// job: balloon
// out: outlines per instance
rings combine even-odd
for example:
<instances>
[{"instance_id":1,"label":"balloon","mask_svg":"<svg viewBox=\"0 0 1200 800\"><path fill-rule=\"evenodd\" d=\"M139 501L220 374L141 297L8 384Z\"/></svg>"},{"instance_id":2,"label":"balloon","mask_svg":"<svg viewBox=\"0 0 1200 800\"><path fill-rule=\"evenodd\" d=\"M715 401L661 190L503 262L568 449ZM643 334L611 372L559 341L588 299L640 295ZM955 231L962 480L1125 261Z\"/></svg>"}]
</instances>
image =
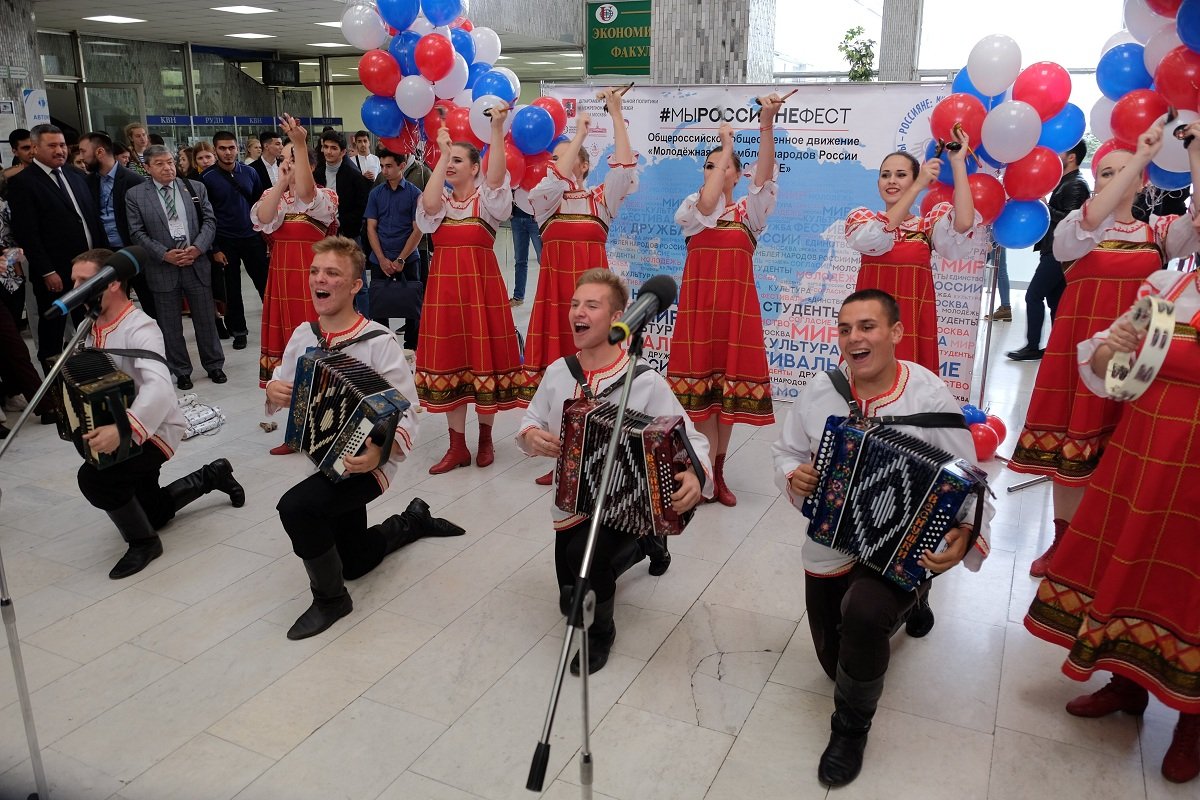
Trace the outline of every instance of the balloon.
<instances>
[{"instance_id":1,"label":"balloon","mask_svg":"<svg viewBox=\"0 0 1200 800\"><path fill-rule=\"evenodd\" d=\"M398 136L394 137L380 137L380 144L391 152L398 153L415 153L419 139L419 129L417 123L406 122Z\"/></svg>"},{"instance_id":2,"label":"balloon","mask_svg":"<svg viewBox=\"0 0 1200 800\"><path fill-rule=\"evenodd\" d=\"M546 150L554 139L555 123L549 112L543 108L529 105L513 115L513 122L511 131L513 144L523 153L532 155Z\"/></svg>"},{"instance_id":3,"label":"balloon","mask_svg":"<svg viewBox=\"0 0 1200 800\"><path fill-rule=\"evenodd\" d=\"M1150 9L1144 0L1125 0L1124 9L1124 16L1125 26L1137 41L1141 43L1146 43L1162 24L1163 18Z\"/></svg>"},{"instance_id":4,"label":"balloon","mask_svg":"<svg viewBox=\"0 0 1200 800\"><path fill-rule=\"evenodd\" d=\"M473 97L477 98L487 95L492 95L503 98L506 103L510 103L516 99L517 94L507 76L495 69L493 69L478 78L472 88Z\"/></svg>"},{"instance_id":5,"label":"balloon","mask_svg":"<svg viewBox=\"0 0 1200 800\"><path fill-rule=\"evenodd\" d=\"M350 6L343 14L341 30L344 37L351 44L363 50L368 50L380 47L388 40L387 27L373 7L363 4Z\"/></svg>"},{"instance_id":6,"label":"balloon","mask_svg":"<svg viewBox=\"0 0 1200 800\"><path fill-rule=\"evenodd\" d=\"M1111 127L1111 116L1115 101L1103 96L1097 100L1092 108L1089 117L1089 124L1092 134L1101 141L1109 140L1114 136Z\"/></svg>"},{"instance_id":7,"label":"balloon","mask_svg":"<svg viewBox=\"0 0 1200 800\"><path fill-rule=\"evenodd\" d=\"M1198 110L1197 92L1200 87L1200 55L1183 45L1173 49L1163 57L1155 74L1155 90L1169 103L1177 108L1192 110Z\"/></svg>"},{"instance_id":8,"label":"balloon","mask_svg":"<svg viewBox=\"0 0 1200 800\"><path fill-rule=\"evenodd\" d=\"M1046 204L1040 200L1010 200L993 224L993 238L997 244L1010 249L1022 249L1030 247L1042 239L1049 228L1050 214Z\"/></svg>"},{"instance_id":9,"label":"balloon","mask_svg":"<svg viewBox=\"0 0 1200 800\"><path fill-rule=\"evenodd\" d=\"M1151 161L1166 172L1190 172L1190 162L1187 150L1182 147L1174 140L1172 135L1175 128L1182 125L1187 125L1200 120L1200 113L1188 110L1180 110L1178 114L1178 118L1167 127L1164 133L1164 144Z\"/></svg>"},{"instance_id":10,"label":"balloon","mask_svg":"<svg viewBox=\"0 0 1200 800\"><path fill-rule=\"evenodd\" d=\"M966 93L974 96L981 101L985 109L989 110L1004 101L1004 93L989 96L977 89L971 81L968 68L964 67L955 76L952 86L953 93Z\"/></svg>"},{"instance_id":11,"label":"balloon","mask_svg":"<svg viewBox=\"0 0 1200 800\"><path fill-rule=\"evenodd\" d=\"M945 98L934 107L930 119L931 132L935 138L944 141L954 140L953 130L954 124L961 124L970 142L980 142L980 131L987 112L982 102L972 94L956 93Z\"/></svg>"},{"instance_id":12,"label":"balloon","mask_svg":"<svg viewBox=\"0 0 1200 800\"><path fill-rule=\"evenodd\" d=\"M1200 0L1184 0L1177 12L1176 23L1178 35L1183 43L1194 50L1200 51Z\"/></svg>"},{"instance_id":13,"label":"balloon","mask_svg":"<svg viewBox=\"0 0 1200 800\"><path fill-rule=\"evenodd\" d=\"M514 91L514 98L520 95L521 87L520 81L517 75L512 69L505 67L493 67L494 70L505 75L509 79Z\"/></svg>"},{"instance_id":14,"label":"balloon","mask_svg":"<svg viewBox=\"0 0 1200 800\"><path fill-rule=\"evenodd\" d=\"M409 30L415 32L422 37L433 32L434 26L423 14L419 14L409 27Z\"/></svg>"},{"instance_id":15,"label":"balloon","mask_svg":"<svg viewBox=\"0 0 1200 800\"><path fill-rule=\"evenodd\" d=\"M414 56L416 46L421 37L413 31L404 31L394 38L389 45L389 51L397 62L403 75L417 75L418 71Z\"/></svg>"},{"instance_id":16,"label":"balloon","mask_svg":"<svg viewBox=\"0 0 1200 800\"><path fill-rule=\"evenodd\" d=\"M1010 163L1027 155L1036 144L1041 132L1041 121L1037 110L1025 102L1012 100L1001 104L987 114L982 127L982 141L988 152L996 159L1005 163Z\"/></svg>"},{"instance_id":17,"label":"balloon","mask_svg":"<svg viewBox=\"0 0 1200 800\"><path fill-rule=\"evenodd\" d=\"M1035 147L1027 156L1010 164L1005 173L1003 184L1010 198L1014 200L1035 200L1047 195L1056 187L1062 177L1063 163L1056 152L1046 147Z\"/></svg>"},{"instance_id":18,"label":"balloon","mask_svg":"<svg viewBox=\"0 0 1200 800\"><path fill-rule=\"evenodd\" d=\"M1006 199L1004 188L999 180L992 176L980 173L968 176L968 182L970 186L975 210L979 212L985 225L990 224L997 218L1003 209Z\"/></svg>"},{"instance_id":19,"label":"balloon","mask_svg":"<svg viewBox=\"0 0 1200 800\"><path fill-rule=\"evenodd\" d=\"M951 187L955 185L952 166L949 159L949 153L944 151L940 157L942 164L937 181ZM976 173L978 169L978 161L969 154L964 162L968 175ZM933 159L937 149L937 142L932 140L926 144L925 160Z\"/></svg>"},{"instance_id":20,"label":"balloon","mask_svg":"<svg viewBox=\"0 0 1200 800\"><path fill-rule=\"evenodd\" d=\"M378 0L379 13L391 26L400 31L404 31L410 27L419 14L419 0Z\"/></svg>"},{"instance_id":21,"label":"balloon","mask_svg":"<svg viewBox=\"0 0 1200 800\"><path fill-rule=\"evenodd\" d=\"M1147 170L1147 175L1151 184L1165 190L1175 190L1184 188L1191 185L1192 180L1190 172L1167 172L1152 161Z\"/></svg>"},{"instance_id":22,"label":"balloon","mask_svg":"<svg viewBox=\"0 0 1200 800\"><path fill-rule=\"evenodd\" d=\"M1041 134L1037 144L1058 153L1062 153L1072 148L1082 139L1086 125L1084 114L1080 108L1072 103L1067 103L1059 114L1050 119L1043 122Z\"/></svg>"},{"instance_id":23,"label":"balloon","mask_svg":"<svg viewBox=\"0 0 1200 800\"><path fill-rule=\"evenodd\" d=\"M1004 162L1000 162L990 155L982 143L973 145L974 153L978 160L986 164L996 170L1001 170L1006 166Z\"/></svg>"},{"instance_id":24,"label":"balloon","mask_svg":"<svg viewBox=\"0 0 1200 800\"><path fill-rule=\"evenodd\" d=\"M427 80L419 75L405 76L398 84L395 94L396 103L401 111L407 116L414 119L425 117L432 109L436 98L432 84Z\"/></svg>"},{"instance_id":25,"label":"balloon","mask_svg":"<svg viewBox=\"0 0 1200 800\"><path fill-rule=\"evenodd\" d=\"M552 153L555 148L560 144L570 142L570 137L564 133L556 137L547 148L548 151Z\"/></svg>"},{"instance_id":26,"label":"balloon","mask_svg":"<svg viewBox=\"0 0 1200 800\"><path fill-rule=\"evenodd\" d=\"M398 135L404 123L403 116L394 98L372 95L364 100L361 110L360 115L364 125L369 131L379 137L390 137Z\"/></svg>"},{"instance_id":27,"label":"balloon","mask_svg":"<svg viewBox=\"0 0 1200 800\"><path fill-rule=\"evenodd\" d=\"M961 407L965 422L969 425L982 424L986 423L987 414L973 404L966 404Z\"/></svg>"},{"instance_id":28,"label":"balloon","mask_svg":"<svg viewBox=\"0 0 1200 800\"><path fill-rule=\"evenodd\" d=\"M475 135L471 127L470 116L471 111L470 107L456 106L447 114L446 124L453 141L463 141L470 142L478 148L484 147L484 141Z\"/></svg>"},{"instance_id":29,"label":"balloon","mask_svg":"<svg viewBox=\"0 0 1200 800\"><path fill-rule=\"evenodd\" d=\"M1145 68L1144 57L1144 48L1138 43L1126 43L1115 46L1102 56L1097 66L1096 81L1103 94L1110 99L1115 101L1134 89L1149 88L1153 79Z\"/></svg>"},{"instance_id":30,"label":"balloon","mask_svg":"<svg viewBox=\"0 0 1200 800\"><path fill-rule=\"evenodd\" d=\"M505 164L510 186L515 187L519 185L524 178L526 170L526 158L511 142L506 140L504 149L505 155ZM490 155L492 148L489 147L482 160L482 172L486 174Z\"/></svg>"},{"instance_id":31,"label":"balloon","mask_svg":"<svg viewBox=\"0 0 1200 800\"><path fill-rule=\"evenodd\" d=\"M551 115L555 125L554 129L556 137L563 134L566 128L567 118L565 110L561 102L555 98L547 97L541 97L533 101L531 105L543 108Z\"/></svg>"},{"instance_id":32,"label":"balloon","mask_svg":"<svg viewBox=\"0 0 1200 800\"><path fill-rule=\"evenodd\" d=\"M1147 89L1132 91L1116 102L1112 112L1111 125L1114 137L1122 141L1132 144L1136 143L1139 136L1157 119L1168 112L1168 102L1159 94Z\"/></svg>"},{"instance_id":33,"label":"balloon","mask_svg":"<svg viewBox=\"0 0 1200 800\"><path fill-rule=\"evenodd\" d=\"M456 52L453 57L453 65L451 71L442 79L434 83L434 93L439 98L451 98L455 96L465 88L468 75L468 66L462 55Z\"/></svg>"},{"instance_id":34,"label":"balloon","mask_svg":"<svg viewBox=\"0 0 1200 800\"><path fill-rule=\"evenodd\" d=\"M469 109L473 102L473 98L471 90L465 88L453 98L454 105L455 104Z\"/></svg>"},{"instance_id":35,"label":"balloon","mask_svg":"<svg viewBox=\"0 0 1200 800\"><path fill-rule=\"evenodd\" d=\"M926 216L936 206L941 203L953 203L953 188L944 184L936 181L923 196L920 205L920 210L922 217Z\"/></svg>"},{"instance_id":36,"label":"balloon","mask_svg":"<svg viewBox=\"0 0 1200 800\"><path fill-rule=\"evenodd\" d=\"M459 28L453 28L451 31L451 39L454 49L461 55L469 66L475 61L476 47L469 31Z\"/></svg>"},{"instance_id":37,"label":"balloon","mask_svg":"<svg viewBox=\"0 0 1200 800\"><path fill-rule=\"evenodd\" d=\"M1163 17L1174 19L1179 10L1182 0L1145 0L1147 6L1155 13Z\"/></svg>"},{"instance_id":38,"label":"balloon","mask_svg":"<svg viewBox=\"0 0 1200 800\"><path fill-rule=\"evenodd\" d=\"M438 26L448 25L463 12L461 0L421 0L421 7L425 16L433 25Z\"/></svg>"},{"instance_id":39,"label":"balloon","mask_svg":"<svg viewBox=\"0 0 1200 800\"><path fill-rule=\"evenodd\" d=\"M1000 442L996 431L985 423L981 422L970 426L970 431L974 444L977 461L986 461L994 457Z\"/></svg>"},{"instance_id":40,"label":"balloon","mask_svg":"<svg viewBox=\"0 0 1200 800\"><path fill-rule=\"evenodd\" d=\"M383 96L393 95L401 78L400 68L394 57L385 51L376 49L368 51L361 57L358 69L359 77L363 85L371 94Z\"/></svg>"},{"instance_id":41,"label":"balloon","mask_svg":"<svg viewBox=\"0 0 1200 800\"><path fill-rule=\"evenodd\" d=\"M485 62L476 62L469 65L468 72L468 76L466 88L472 88L479 77L488 72L492 69L492 65Z\"/></svg>"},{"instance_id":42,"label":"balloon","mask_svg":"<svg viewBox=\"0 0 1200 800\"><path fill-rule=\"evenodd\" d=\"M1000 443L1006 438L1007 432L1007 427L999 416L987 414L985 424L992 429L996 433Z\"/></svg>"},{"instance_id":43,"label":"balloon","mask_svg":"<svg viewBox=\"0 0 1200 800\"><path fill-rule=\"evenodd\" d=\"M476 45L476 61L480 61L494 64L501 52L501 43L498 35L492 29L480 26L473 29L470 33Z\"/></svg>"},{"instance_id":44,"label":"balloon","mask_svg":"<svg viewBox=\"0 0 1200 800\"><path fill-rule=\"evenodd\" d=\"M448 41L452 42L452 29L448 26L438 26L433 28L431 33L440 36Z\"/></svg>"},{"instance_id":45,"label":"balloon","mask_svg":"<svg viewBox=\"0 0 1200 800\"><path fill-rule=\"evenodd\" d=\"M429 34L422 37L415 48L414 57L419 71L422 76L430 81L439 81L446 77L453 68L455 51L449 40L434 34Z\"/></svg>"},{"instance_id":46,"label":"balloon","mask_svg":"<svg viewBox=\"0 0 1200 800\"><path fill-rule=\"evenodd\" d=\"M437 99L429 113L424 116L423 126L427 139L431 142L436 142L438 132L443 123L455 109L456 104L447 100Z\"/></svg>"},{"instance_id":47,"label":"balloon","mask_svg":"<svg viewBox=\"0 0 1200 800\"><path fill-rule=\"evenodd\" d=\"M550 166L552 155L548 152L525 156L526 169L524 176L520 183L520 188L530 192L545 176Z\"/></svg>"},{"instance_id":48,"label":"balloon","mask_svg":"<svg viewBox=\"0 0 1200 800\"><path fill-rule=\"evenodd\" d=\"M1109 50L1118 45L1128 43L1137 43L1136 40L1128 30L1123 29L1109 37L1105 44L1101 49L1101 56Z\"/></svg>"},{"instance_id":49,"label":"balloon","mask_svg":"<svg viewBox=\"0 0 1200 800\"><path fill-rule=\"evenodd\" d=\"M484 111L489 108L506 106L507 102L495 95L483 95L476 98L472 104L469 113L470 127L477 138L483 141L490 141L491 135L491 122L489 117L484 116Z\"/></svg>"},{"instance_id":50,"label":"balloon","mask_svg":"<svg viewBox=\"0 0 1200 800\"><path fill-rule=\"evenodd\" d=\"M1058 114L1065 106L1071 94L1071 79L1066 70L1055 62L1038 62L1024 69L1013 84L1012 99L1027 102L1037 110L1042 121L1048 120Z\"/></svg>"},{"instance_id":51,"label":"balloon","mask_svg":"<svg viewBox=\"0 0 1200 800\"><path fill-rule=\"evenodd\" d=\"M427 146L424 152L424 159L425 163L431 170L435 168L440 160L441 156L441 150L435 146Z\"/></svg>"},{"instance_id":52,"label":"balloon","mask_svg":"<svg viewBox=\"0 0 1200 800\"><path fill-rule=\"evenodd\" d=\"M1134 152L1133 147L1129 144L1116 139L1110 138L1099 146L1092 157L1091 168L1094 177L1096 177L1103 162L1108 155L1114 151L1122 151L1130 153Z\"/></svg>"},{"instance_id":53,"label":"balloon","mask_svg":"<svg viewBox=\"0 0 1200 800\"><path fill-rule=\"evenodd\" d=\"M1182 41L1179 37L1174 22L1168 22L1155 33L1145 45L1143 55L1144 63L1150 74L1154 75L1163 58L1172 50L1182 45Z\"/></svg>"},{"instance_id":54,"label":"balloon","mask_svg":"<svg viewBox=\"0 0 1200 800\"><path fill-rule=\"evenodd\" d=\"M1019 45L1011 37L1001 34L992 34L981 39L973 48L968 58L967 67L973 83L978 90L989 96L1003 93L1015 79L1020 71L1021 55Z\"/></svg>"},{"instance_id":55,"label":"balloon","mask_svg":"<svg viewBox=\"0 0 1200 800\"><path fill-rule=\"evenodd\" d=\"M456 29L461 29L469 33L474 27L472 22L464 15L462 15L455 19L451 24L451 28Z\"/></svg>"}]
</instances>

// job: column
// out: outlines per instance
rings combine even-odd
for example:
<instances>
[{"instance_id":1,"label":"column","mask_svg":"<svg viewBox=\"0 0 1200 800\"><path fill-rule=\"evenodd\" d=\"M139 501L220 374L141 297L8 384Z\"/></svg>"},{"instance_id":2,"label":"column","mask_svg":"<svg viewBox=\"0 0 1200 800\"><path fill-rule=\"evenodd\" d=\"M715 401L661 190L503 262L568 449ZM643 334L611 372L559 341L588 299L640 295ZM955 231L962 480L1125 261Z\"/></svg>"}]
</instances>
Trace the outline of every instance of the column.
<instances>
[{"instance_id":1,"label":"column","mask_svg":"<svg viewBox=\"0 0 1200 800\"><path fill-rule=\"evenodd\" d=\"M776 0L655 0L652 7L651 81L662 84L770 83L773 75Z\"/></svg>"},{"instance_id":2,"label":"column","mask_svg":"<svg viewBox=\"0 0 1200 800\"><path fill-rule=\"evenodd\" d=\"M0 98L14 100L18 105L17 115L19 120L18 127L31 128L25 117L23 103L23 89L45 89L38 48L33 0L6 0L5 24L0 25L0 66L6 67L0 73ZM27 69L28 78L10 78L9 69Z\"/></svg>"},{"instance_id":3,"label":"column","mask_svg":"<svg viewBox=\"0 0 1200 800\"><path fill-rule=\"evenodd\" d=\"M880 66L878 79L882 81L914 81L918 79L917 68L923 6L923 0L885 0L879 56Z\"/></svg>"}]
</instances>

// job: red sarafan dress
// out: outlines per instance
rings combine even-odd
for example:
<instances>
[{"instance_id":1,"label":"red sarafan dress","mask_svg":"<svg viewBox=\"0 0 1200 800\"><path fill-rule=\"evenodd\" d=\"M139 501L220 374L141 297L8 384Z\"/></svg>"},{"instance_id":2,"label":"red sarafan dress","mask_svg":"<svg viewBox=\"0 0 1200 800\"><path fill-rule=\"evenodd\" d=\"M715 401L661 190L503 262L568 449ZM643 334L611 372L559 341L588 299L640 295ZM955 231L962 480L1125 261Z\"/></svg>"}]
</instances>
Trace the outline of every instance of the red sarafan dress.
<instances>
[{"instance_id":1,"label":"red sarafan dress","mask_svg":"<svg viewBox=\"0 0 1200 800\"><path fill-rule=\"evenodd\" d=\"M1107 670L1139 683L1170 707L1188 714L1200 714L1200 337L1200 274L1164 270L1152 274L1136 294L1161 296L1175 301L1175 332L1164 366L1145 394L1127 404L1082 500L1041 582L1023 624L1032 634L1070 650L1062 671L1071 678L1084 682L1097 670ZM1088 389L1103 393L1104 383L1086 365L1106 331L1078 344L1078 373Z\"/></svg>"},{"instance_id":2,"label":"red sarafan dress","mask_svg":"<svg viewBox=\"0 0 1200 800\"><path fill-rule=\"evenodd\" d=\"M638 188L637 155L630 164L621 164L609 158L609 170L602 185L589 189L562 175L552 163L547 175L528 195L542 236L539 279L526 337L520 394L526 404L531 400L547 366L559 358L576 352L569 320L570 304L578 277L588 269L609 266L605 248L610 224L624 200Z\"/></svg>"},{"instance_id":3,"label":"red sarafan dress","mask_svg":"<svg viewBox=\"0 0 1200 800\"><path fill-rule=\"evenodd\" d=\"M771 385L766 354L760 301L756 289L753 258L758 238L765 230L777 197L777 184L773 178L759 187L752 184L748 195L728 206L719 206L708 216L697 210L698 192L688 196L676 211L675 220L688 242L667 372L668 384L695 423L718 414L720 424L746 423L763 427L774 422Z\"/></svg>"},{"instance_id":4,"label":"red sarafan dress","mask_svg":"<svg viewBox=\"0 0 1200 800\"><path fill-rule=\"evenodd\" d=\"M271 249L267 284L263 300L259 377L260 386L265 387L279 363L291 335L299 324L316 321L317 317L309 288L309 269L314 257L311 245L337 231L338 198L334 190L318 187L312 204L305 204L288 191L284 194L275 218L266 224L259 223L257 213L259 202L251 208L251 218L255 229L267 235Z\"/></svg>"},{"instance_id":5,"label":"red sarafan dress","mask_svg":"<svg viewBox=\"0 0 1200 800\"><path fill-rule=\"evenodd\" d=\"M420 231L432 234L434 250L422 313L421 334L416 354L416 389L422 405L433 412L446 412L474 402L478 411L485 414L521 406L517 393L520 364L519 348L506 288L494 251L496 227L511 215L512 193L507 187L492 189L484 185L464 201L454 200L449 189L444 189L442 213L430 217L418 202L416 221Z\"/></svg>"},{"instance_id":6,"label":"red sarafan dress","mask_svg":"<svg viewBox=\"0 0 1200 800\"><path fill-rule=\"evenodd\" d=\"M888 220L885 213L858 207L846 219L846 237L848 245L862 254L855 290L879 289L895 297L900 308L904 334L895 351L898 359L916 362L936 374L940 374L940 364L936 291L933 279L932 259L934 250L945 258L956 259L966 257L974 246L973 235L977 227L961 235L954 230L954 207L949 203L939 203L924 216L911 216L893 231L885 230ZM974 227L979 225L981 218L976 212Z\"/></svg>"},{"instance_id":7,"label":"red sarafan dress","mask_svg":"<svg viewBox=\"0 0 1200 800\"><path fill-rule=\"evenodd\" d=\"M1054 256L1064 265L1066 284L1038 372L1024 426L1009 467L1019 473L1049 475L1062 485L1084 485L1089 480L1122 413L1122 404L1089 391L1076 368L1076 345L1104 328L1132 304L1143 281L1162 266L1165 259L1192 254L1200 245L1189 217L1153 217L1151 224L1135 221L1127 225L1110 219L1090 233L1081 227L1083 208L1070 213L1054 231Z\"/></svg>"}]
</instances>

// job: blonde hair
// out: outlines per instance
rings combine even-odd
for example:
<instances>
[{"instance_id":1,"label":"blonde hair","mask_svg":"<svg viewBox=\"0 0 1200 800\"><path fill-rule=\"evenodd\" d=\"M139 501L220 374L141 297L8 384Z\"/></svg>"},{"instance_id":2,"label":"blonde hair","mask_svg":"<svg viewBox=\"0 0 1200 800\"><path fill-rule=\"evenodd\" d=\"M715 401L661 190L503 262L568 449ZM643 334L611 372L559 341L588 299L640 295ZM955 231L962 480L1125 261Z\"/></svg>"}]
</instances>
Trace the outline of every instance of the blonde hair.
<instances>
[{"instance_id":1,"label":"blonde hair","mask_svg":"<svg viewBox=\"0 0 1200 800\"><path fill-rule=\"evenodd\" d=\"M347 259L351 264L354 278L361 279L365 268L365 255L356 242L344 236L329 236L313 244L312 249L315 254L332 254Z\"/></svg>"},{"instance_id":2,"label":"blonde hair","mask_svg":"<svg viewBox=\"0 0 1200 800\"><path fill-rule=\"evenodd\" d=\"M601 284L609 288L615 311L624 311L628 302L629 294L628 289L622 280L608 268L591 268L582 273L576 282L576 289L588 284Z\"/></svg>"}]
</instances>

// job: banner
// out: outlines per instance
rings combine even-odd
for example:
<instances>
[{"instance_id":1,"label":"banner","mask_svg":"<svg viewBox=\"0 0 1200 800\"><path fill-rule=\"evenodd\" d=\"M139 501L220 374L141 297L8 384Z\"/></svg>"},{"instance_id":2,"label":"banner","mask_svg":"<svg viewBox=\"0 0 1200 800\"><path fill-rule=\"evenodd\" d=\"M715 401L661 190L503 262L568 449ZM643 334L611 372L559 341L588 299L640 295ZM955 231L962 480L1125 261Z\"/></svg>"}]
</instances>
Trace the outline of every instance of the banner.
<instances>
[{"instance_id":1,"label":"banner","mask_svg":"<svg viewBox=\"0 0 1200 800\"><path fill-rule=\"evenodd\" d=\"M755 253L756 286L761 303L767 352L775 399L792 399L815 374L836 367L841 356L837 343L836 317L842 300L853 291L861 256L845 244L845 219L854 208L884 209L877 187L878 164L893 150L911 151L920 161L931 135L927 118L938 101L948 94L948 86L937 84L842 83L821 85L801 84L779 113L775 123L779 200ZM673 215L683 199L701 188L706 154L718 144L717 127L726 120L738 131L734 141L745 172L734 192L735 201L749 191L759 144L759 109L751 99L775 89L767 86L633 87L624 97L625 115L639 163L640 189L625 202L609 230L609 264L636 289L650 276L664 272L680 279L687 250ZM986 254L991 239L985 229L978 231L978 250L965 260L951 261L934 256L942 377L960 402L968 403ZM612 123L592 87L546 85L542 93L562 100L569 116L567 133L572 136L579 113L590 113L593 127L585 143L594 164L587 184L603 182L612 148ZM675 309L671 309L646 328L649 362L665 373Z\"/></svg>"},{"instance_id":2,"label":"banner","mask_svg":"<svg viewBox=\"0 0 1200 800\"><path fill-rule=\"evenodd\" d=\"M585 3L586 57L586 73L590 75L650 75L651 15L651 0L621 0L617 2L589 2Z\"/></svg>"}]
</instances>

